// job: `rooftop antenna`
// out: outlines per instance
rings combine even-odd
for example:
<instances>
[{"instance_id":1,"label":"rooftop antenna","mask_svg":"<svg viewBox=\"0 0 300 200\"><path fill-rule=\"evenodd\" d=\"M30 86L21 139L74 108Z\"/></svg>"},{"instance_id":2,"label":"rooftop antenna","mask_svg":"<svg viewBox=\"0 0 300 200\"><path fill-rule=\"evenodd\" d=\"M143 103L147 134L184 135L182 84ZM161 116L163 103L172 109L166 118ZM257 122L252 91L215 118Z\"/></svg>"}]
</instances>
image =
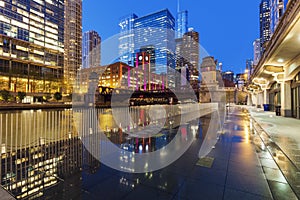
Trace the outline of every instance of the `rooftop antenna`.
<instances>
[{"instance_id":1,"label":"rooftop antenna","mask_svg":"<svg viewBox=\"0 0 300 200\"><path fill-rule=\"evenodd\" d=\"M180 11L180 0L178 0L177 9L177 13L181 12Z\"/></svg>"}]
</instances>

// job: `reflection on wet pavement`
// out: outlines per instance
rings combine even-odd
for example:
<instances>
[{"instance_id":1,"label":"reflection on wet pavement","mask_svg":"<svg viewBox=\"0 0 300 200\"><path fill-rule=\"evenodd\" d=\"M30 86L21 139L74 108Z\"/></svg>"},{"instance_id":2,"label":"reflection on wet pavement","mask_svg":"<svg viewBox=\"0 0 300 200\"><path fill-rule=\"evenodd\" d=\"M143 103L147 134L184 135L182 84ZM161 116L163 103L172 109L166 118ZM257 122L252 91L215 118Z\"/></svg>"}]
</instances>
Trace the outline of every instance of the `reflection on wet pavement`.
<instances>
[{"instance_id":1,"label":"reflection on wet pavement","mask_svg":"<svg viewBox=\"0 0 300 200\"><path fill-rule=\"evenodd\" d=\"M260 110L251 110L252 116L261 127L268 135L268 137L271 137L271 141L274 141L293 163L300 170L300 138L298 135L300 127L299 120L295 119L275 116L271 111L266 113Z\"/></svg>"},{"instance_id":2,"label":"reflection on wet pavement","mask_svg":"<svg viewBox=\"0 0 300 200\"><path fill-rule=\"evenodd\" d=\"M256 145L256 149L261 161L263 168L265 174L275 199L299 199L296 197L300 197L300 173L298 169L288 158L283 152L280 148L273 140L262 128L254 119L252 124L253 130L254 144ZM283 141L285 139L283 135Z\"/></svg>"},{"instance_id":3,"label":"reflection on wet pavement","mask_svg":"<svg viewBox=\"0 0 300 200\"><path fill-rule=\"evenodd\" d=\"M275 191L270 192L269 185L279 188L283 188L287 185L279 185L277 181L282 181L282 177L273 170L265 170L260 158L271 159L265 152L261 151L259 158L256 152L258 147L253 145L254 141L260 139L252 135L250 128L250 124L248 115L244 110L238 109L234 109L227 117L227 122L224 128L224 132L219 138L217 143L208 156L214 158L213 165L209 168L195 165L199 159L198 153L204 138L207 136L205 132L208 128L210 120L210 116L202 117L200 131L196 136L191 146L180 158L170 165L160 170L152 172L136 174L125 173L109 168L102 164L94 171L83 170L78 176L76 182L71 187L67 178L60 186L46 192L47 199L89 199L196 199L273 199L276 195ZM266 174L275 174L276 180L266 180Z\"/></svg>"},{"instance_id":4,"label":"reflection on wet pavement","mask_svg":"<svg viewBox=\"0 0 300 200\"><path fill-rule=\"evenodd\" d=\"M59 149L54 146L42 146L38 153L59 150L59 155L66 156L63 160L59 161L59 167L57 173L62 179L48 189L43 189L42 199L115 199L192 199L275 199L298 199L294 192L299 195L297 188L300 188L300 175L299 171L274 142L275 138L270 138L256 122L250 118L247 110L239 107L232 107L226 117L224 129L219 136L216 144L207 156L213 159L212 166L197 166L199 150L205 138L211 136L206 134L211 124L211 115L207 115L199 119L188 123L187 131L195 131L195 125L198 131L192 134L193 138L192 144L184 154L173 163L160 170L146 173L124 173L108 167L93 157L82 145L79 140L71 140L66 138L63 143L59 144ZM160 149L171 141L177 133L182 134L176 127L165 128L158 134L148 138L137 138L124 134L119 130L106 130L110 140L123 149L142 154ZM42 167L46 168L53 159L48 159ZM291 151L298 153L295 145L291 145ZM70 166L75 170L71 174L68 170ZM29 170L23 173L34 173ZM44 176L48 174L40 174L36 176ZM12 179L6 178L7 183ZM78 156L75 152L81 152ZM17 156L22 155L19 151ZM34 188L33 184L28 186ZM287 139L286 142L293 142Z\"/></svg>"}]
</instances>

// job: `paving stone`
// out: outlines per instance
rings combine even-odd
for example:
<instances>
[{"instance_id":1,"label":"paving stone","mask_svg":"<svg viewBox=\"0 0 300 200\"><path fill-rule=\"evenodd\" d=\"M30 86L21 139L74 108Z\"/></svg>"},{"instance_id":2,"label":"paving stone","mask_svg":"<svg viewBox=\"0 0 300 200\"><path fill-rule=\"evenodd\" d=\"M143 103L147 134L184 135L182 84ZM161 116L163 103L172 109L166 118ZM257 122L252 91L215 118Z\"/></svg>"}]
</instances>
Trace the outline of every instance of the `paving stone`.
<instances>
[{"instance_id":1,"label":"paving stone","mask_svg":"<svg viewBox=\"0 0 300 200\"><path fill-rule=\"evenodd\" d=\"M204 167L211 168L213 164L214 160L214 158L210 157L202 157L204 158L200 158L197 162L196 165L202 167Z\"/></svg>"}]
</instances>

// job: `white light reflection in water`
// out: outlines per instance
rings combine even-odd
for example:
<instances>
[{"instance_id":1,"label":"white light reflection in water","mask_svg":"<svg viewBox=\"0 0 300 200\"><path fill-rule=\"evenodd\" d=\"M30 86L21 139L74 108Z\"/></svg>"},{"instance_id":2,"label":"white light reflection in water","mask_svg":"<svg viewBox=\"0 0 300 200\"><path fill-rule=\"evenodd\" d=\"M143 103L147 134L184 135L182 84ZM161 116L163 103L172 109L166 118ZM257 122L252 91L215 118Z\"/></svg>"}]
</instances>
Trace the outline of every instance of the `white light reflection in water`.
<instances>
[{"instance_id":1,"label":"white light reflection in water","mask_svg":"<svg viewBox=\"0 0 300 200\"><path fill-rule=\"evenodd\" d=\"M123 171L140 173L157 170L167 166L179 158L189 147L194 139L194 135L189 127L186 123L197 120L202 116L213 113L207 135L204 140L198 156L201 157L206 155L211 151L211 147L216 143L218 135L218 131L223 128L224 118L224 108L222 101L226 100L225 96L220 95L220 99L214 97L218 95L210 94L209 87L207 93L211 102L219 102L215 103L199 104L194 90L190 84L185 84L183 89L180 84L175 84L177 78L186 83L190 82L172 67L163 65L158 67L158 62L155 67L164 69L166 71L159 81L157 78L160 91L164 91L167 89L174 94L179 102L184 102L187 104L173 105L159 105L140 107L129 107L130 99L135 90L147 90L147 86L151 92L151 83L153 83L153 78L151 74L145 71L144 67L134 66L135 70L123 70L122 79L112 91L111 102L113 121L123 127L118 127L130 137L134 137L140 139L152 137L164 130L171 130L178 126L178 130L173 139L163 148L153 151L133 154L133 152L127 151L112 143L104 132L104 128L99 126L97 109L90 105L95 105L95 92L99 84L99 78L105 70L104 67L99 71L86 74L89 80L84 80L78 77L79 82L75 83L74 92L72 97L73 101L73 111L79 121L75 122L80 136L85 146L93 156L106 165L112 168ZM108 65L114 63L119 56L117 49L114 49L117 40L119 42L120 35L116 35L104 41L101 47L104 53L102 56L102 62ZM117 159L122 154L128 154L128 157L134 157L135 162L123 162ZM158 28L155 33L161 33L161 31L172 34L172 30L163 30ZM124 80L123 77L136 77L134 84L130 79ZM87 135L89 126L93 128L93 134ZM145 163L149 163L147 169L144 168ZM120 95L120 90L127 91ZM142 76L138 71L142 69ZM154 27L150 28L155 32ZM218 110L218 114L213 114ZM180 132L184 130L184 135ZM148 112L147 116L144 112Z\"/></svg>"},{"instance_id":2,"label":"white light reflection in water","mask_svg":"<svg viewBox=\"0 0 300 200\"><path fill-rule=\"evenodd\" d=\"M197 104L187 105L182 108L183 112L180 116L180 120L174 120L174 127L181 125L175 137L167 145L160 149L149 153L149 146L138 145L139 154L125 150L127 147L120 148L111 142L110 140L100 128L99 125L98 118L92 114L100 113L89 109L77 111L73 111L76 118L82 120L82 122L74 124L83 124L83 127L77 127L77 129L82 131L81 136L83 142L91 154L105 164L115 169L128 172L141 173L147 171L154 171L162 168L170 164L179 158L189 147L193 141L198 130L198 126L194 125L190 127L186 122L191 121L198 118L202 115L208 114L216 110L216 104L206 104L202 105ZM200 150L199 154L207 154L211 150L210 145L214 145L216 141L216 137L218 126L210 126L208 132L209 133L206 141ZM171 107L175 110L174 106L165 106L167 110ZM212 117L218 117L218 114L212 114ZM87 128L89 134L86 134L85 128ZM215 135L211 134L214 131ZM121 159L114 159L118 157ZM173 115L169 116L173 118ZM93 131L90 130L92 127ZM145 163L147 164L145 168Z\"/></svg>"}]
</instances>

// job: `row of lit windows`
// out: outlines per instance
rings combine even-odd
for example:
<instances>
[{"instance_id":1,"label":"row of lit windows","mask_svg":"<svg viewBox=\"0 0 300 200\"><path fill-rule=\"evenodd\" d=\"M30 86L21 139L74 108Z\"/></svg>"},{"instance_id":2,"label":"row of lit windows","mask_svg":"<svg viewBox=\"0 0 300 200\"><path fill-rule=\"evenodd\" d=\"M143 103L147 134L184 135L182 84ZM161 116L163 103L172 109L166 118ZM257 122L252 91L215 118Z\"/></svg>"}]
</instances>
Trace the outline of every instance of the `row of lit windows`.
<instances>
[{"instance_id":1,"label":"row of lit windows","mask_svg":"<svg viewBox=\"0 0 300 200\"><path fill-rule=\"evenodd\" d=\"M54 40L49 38L45 38L40 35L36 34L30 33L30 36L28 36L28 33L24 32L18 31L19 34L17 34L0 30L0 34L6 35L12 37L23 40L28 41L34 42L33 43L41 46L45 46L47 48L57 50L61 52L63 52L63 48L61 43L60 43L56 40Z\"/></svg>"},{"instance_id":2,"label":"row of lit windows","mask_svg":"<svg viewBox=\"0 0 300 200\"><path fill-rule=\"evenodd\" d=\"M17 11L14 11L3 8L0 7L0 14L8 17L11 19L14 19L18 21L22 21L23 17L19 14L15 12Z\"/></svg>"},{"instance_id":3,"label":"row of lit windows","mask_svg":"<svg viewBox=\"0 0 300 200\"><path fill-rule=\"evenodd\" d=\"M15 58L25 60L30 60L39 63L45 64L51 66L63 66L63 56L59 56L51 54L45 54L44 56L44 52L39 52L39 54L36 54L30 53L23 51L17 50L13 50L10 52L8 51L4 48L0 48L0 55L3 56Z\"/></svg>"},{"instance_id":4,"label":"row of lit windows","mask_svg":"<svg viewBox=\"0 0 300 200\"><path fill-rule=\"evenodd\" d=\"M23 63L11 61L11 64L8 62L10 61L0 59L0 72L6 73L10 72L10 70L14 71L15 72L14 74L33 75L37 75L42 77L57 78L62 78L62 73L61 69L55 69L44 67L34 65L30 65ZM10 68L10 64L11 65L11 69Z\"/></svg>"},{"instance_id":5,"label":"row of lit windows","mask_svg":"<svg viewBox=\"0 0 300 200\"><path fill-rule=\"evenodd\" d=\"M23 9L12 7L12 9L5 9L0 8L0 14L2 9L2 12L6 14L10 20L11 19L14 18L21 22L21 21L28 22L29 12L27 12L27 8ZM49 25L57 28L57 25L56 25L61 18L59 15L63 15L63 10L53 6L51 6L51 9L46 8L45 10L46 16L48 16L49 17L45 19L48 21L53 21L51 22L53 23L49 22ZM42 23L43 21L44 23L45 15L45 14L36 10L32 9L30 9L30 18ZM55 18L53 18L54 14L57 14ZM63 19L61 22L62 26L63 24ZM60 14L59 13L58 15L59 11L61 11Z\"/></svg>"},{"instance_id":6,"label":"row of lit windows","mask_svg":"<svg viewBox=\"0 0 300 200\"><path fill-rule=\"evenodd\" d=\"M52 27L42 24L38 24L37 22L31 20L30 23L31 26L29 27L30 31L34 31L35 33L44 34L44 30L48 31L47 37L49 34L51 37L52 38L58 39L57 33L58 35L58 30L56 29L57 26L52 25ZM26 30L28 30L28 25L17 21L12 20L10 23L10 20L5 18L4 16L0 15L0 20L5 22L0 22L1 25L0 30L9 29L7 30L14 28L14 29L19 28ZM12 26L9 24L13 24ZM35 28L38 27L40 28ZM53 27L54 27L56 28L52 28ZM33 25L35 26L32 26Z\"/></svg>"}]
</instances>

